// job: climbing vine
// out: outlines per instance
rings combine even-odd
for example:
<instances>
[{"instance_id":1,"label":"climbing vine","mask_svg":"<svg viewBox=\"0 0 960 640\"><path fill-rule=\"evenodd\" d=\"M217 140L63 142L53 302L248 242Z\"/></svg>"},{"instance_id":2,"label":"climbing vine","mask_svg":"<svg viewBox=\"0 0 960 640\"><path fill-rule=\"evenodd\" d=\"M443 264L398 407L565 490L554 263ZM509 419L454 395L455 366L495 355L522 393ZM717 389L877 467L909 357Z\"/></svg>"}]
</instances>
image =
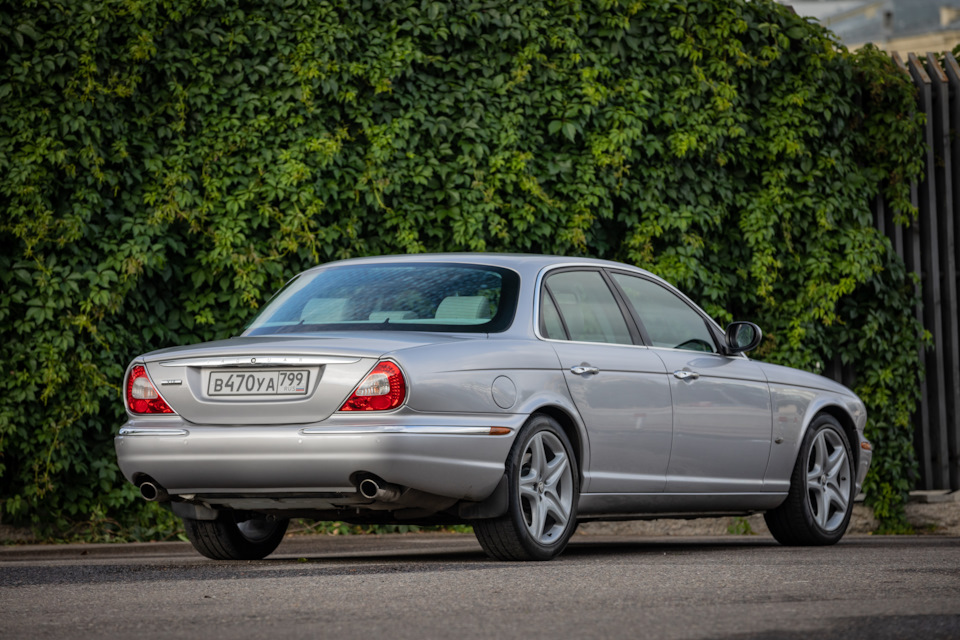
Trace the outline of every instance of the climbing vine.
<instances>
[{"instance_id":1,"label":"climbing vine","mask_svg":"<svg viewBox=\"0 0 960 640\"><path fill-rule=\"evenodd\" d=\"M3 521L31 524L50 537L108 523L142 538L157 535L152 518L118 474L111 439L124 419L118 386L128 360L149 349L235 335L266 298L296 271L319 262L361 255L434 251L513 251L608 257L644 266L686 289L718 320L756 319L768 335L758 357L815 371L836 357L857 372L856 391L867 401L876 455L867 496L888 529L902 526L902 503L914 470L909 417L917 400L921 330L912 319L916 287L884 238L873 229L868 204L881 193L905 223L912 218L908 184L919 175L922 150L911 85L883 53L871 49L849 54L825 31L768 0L492 1L385 0L240 2L183 0L4 1L0 17L0 271L0 497Z\"/></svg>"}]
</instances>

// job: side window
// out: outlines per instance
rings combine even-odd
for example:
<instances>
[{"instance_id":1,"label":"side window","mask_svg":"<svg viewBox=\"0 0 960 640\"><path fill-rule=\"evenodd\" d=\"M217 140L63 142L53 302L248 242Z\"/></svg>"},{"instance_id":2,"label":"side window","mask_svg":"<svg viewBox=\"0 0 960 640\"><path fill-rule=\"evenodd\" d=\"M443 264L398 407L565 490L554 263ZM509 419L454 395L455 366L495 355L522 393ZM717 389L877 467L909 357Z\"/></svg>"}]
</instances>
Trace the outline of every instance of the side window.
<instances>
[{"instance_id":1,"label":"side window","mask_svg":"<svg viewBox=\"0 0 960 640\"><path fill-rule=\"evenodd\" d=\"M716 352L716 347L713 337L701 315L675 294L656 283L641 278L613 272L612 277L622 290L644 326L652 342L652 346L709 352Z\"/></svg>"},{"instance_id":2,"label":"side window","mask_svg":"<svg viewBox=\"0 0 960 640\"><path fill-rule=\"evenodd\" d=\"M567 331L569 339L574 341L629 344L633 343L627 324L613 295L600 273L595 271L565 271L549 276L545 282L545 286L552 295ZM546 325L550 321L546 315L550 306L541 301L541 308L544 315L541 321ZM560 333L555 337L551 327L549 337L563 338L562 327ZM540 300L545 300L551 296L543 295Z\"/></svg>"},{"instance_id":3,"label":"side window","mask_svg":"<svg viewBox=\"0 0 960 640\"><path fill-rule=\"evenodd\" d=\"M551 296L544 290L541 295L541 308L540 329L542 336L549 339L562 340L567 339L566 332L564 328L558 311Z\"/></svg>"}]
</instances>

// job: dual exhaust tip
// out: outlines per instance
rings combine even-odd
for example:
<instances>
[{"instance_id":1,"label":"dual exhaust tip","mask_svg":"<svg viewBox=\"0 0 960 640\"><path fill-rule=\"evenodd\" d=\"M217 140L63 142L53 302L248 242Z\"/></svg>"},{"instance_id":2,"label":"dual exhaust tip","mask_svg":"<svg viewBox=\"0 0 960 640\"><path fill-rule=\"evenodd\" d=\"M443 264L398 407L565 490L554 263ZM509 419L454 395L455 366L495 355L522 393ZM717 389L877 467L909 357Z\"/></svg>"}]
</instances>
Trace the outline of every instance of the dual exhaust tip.
<instances>
[{"instance_id":1,"label":"dual exhaust tip","mask_svg":"<svg viewBox=\"0 0 960 640\"><path fill-rule=\"evenodd\" d=\"M402 495L404 490L401 486L385 482L375 477L366 477L359 482L358 487L359 494L367 499L385 502L393 502L398 500Z\"/></svg>"},{"instance_id":2,"label":"dual exhaust tip","mask_svg":"<svg viewBox=\"0 0 960 640\"><path fill-rule=\"evenodd\" d=\"M140 492L142 498L149 502L155 501L164 502L171 500L167 492L163 487L151 480L146 480L138 485Z\"/></svg>"}]
</instances>

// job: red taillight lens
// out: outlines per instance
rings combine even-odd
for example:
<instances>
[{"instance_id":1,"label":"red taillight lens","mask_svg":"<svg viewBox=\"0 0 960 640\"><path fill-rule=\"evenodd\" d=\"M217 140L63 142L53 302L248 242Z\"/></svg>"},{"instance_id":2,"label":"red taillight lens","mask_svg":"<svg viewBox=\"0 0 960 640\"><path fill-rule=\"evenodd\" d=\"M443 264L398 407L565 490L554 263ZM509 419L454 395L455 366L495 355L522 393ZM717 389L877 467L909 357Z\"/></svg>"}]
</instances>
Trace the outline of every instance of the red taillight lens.
<instances>
[{"instance_id":1,"label":"red taillight lens","mask_svg":"<svg viewBox=\"0 0 960 640\"><path fill-rule=\"evenodd\" d=\"M401 405L405 397L405 382L399 367L393 363L385 361L378 364L358 386L350 397L341 407L339 411L380 411L393 409Z\"/></svg>"},{"instance_id":2,"label":"red taillight lens","mask_svg":"<svg viewBox=\"0 0 960 640\"><path fill-rule=\"evenodd\" d=\"M144 414L157 413L173 413L173 411L161 397L156 389L150 381L143 366L138 365L132 369L128 379L126 392L128 406L132 412Z\"/></svg>"}]
</instances>

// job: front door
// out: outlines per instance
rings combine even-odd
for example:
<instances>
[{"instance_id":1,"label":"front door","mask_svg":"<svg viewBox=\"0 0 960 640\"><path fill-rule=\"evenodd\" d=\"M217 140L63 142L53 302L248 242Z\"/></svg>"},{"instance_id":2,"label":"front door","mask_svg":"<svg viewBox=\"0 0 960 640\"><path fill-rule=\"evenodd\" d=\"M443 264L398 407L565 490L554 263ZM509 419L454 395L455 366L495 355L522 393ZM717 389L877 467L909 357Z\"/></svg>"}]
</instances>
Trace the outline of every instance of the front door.
<instances>
[{"instance_id":1,"label":"front door","mask_svg":"<svg viewBox=\"0 0 960 640\"><path fill-rule=\"evenodd\" d=\"M640 277L614 272L612 276L635 312L652 352L662 360L672 393L673 417L672 446L665 491L673 493L732 493L761 491L772 440L772 413L769 389L764 375L759 366L743 356L728 356L720 354L715 334L704 316L679 295L659 283Z\"/></svg>"}]
</instances>

